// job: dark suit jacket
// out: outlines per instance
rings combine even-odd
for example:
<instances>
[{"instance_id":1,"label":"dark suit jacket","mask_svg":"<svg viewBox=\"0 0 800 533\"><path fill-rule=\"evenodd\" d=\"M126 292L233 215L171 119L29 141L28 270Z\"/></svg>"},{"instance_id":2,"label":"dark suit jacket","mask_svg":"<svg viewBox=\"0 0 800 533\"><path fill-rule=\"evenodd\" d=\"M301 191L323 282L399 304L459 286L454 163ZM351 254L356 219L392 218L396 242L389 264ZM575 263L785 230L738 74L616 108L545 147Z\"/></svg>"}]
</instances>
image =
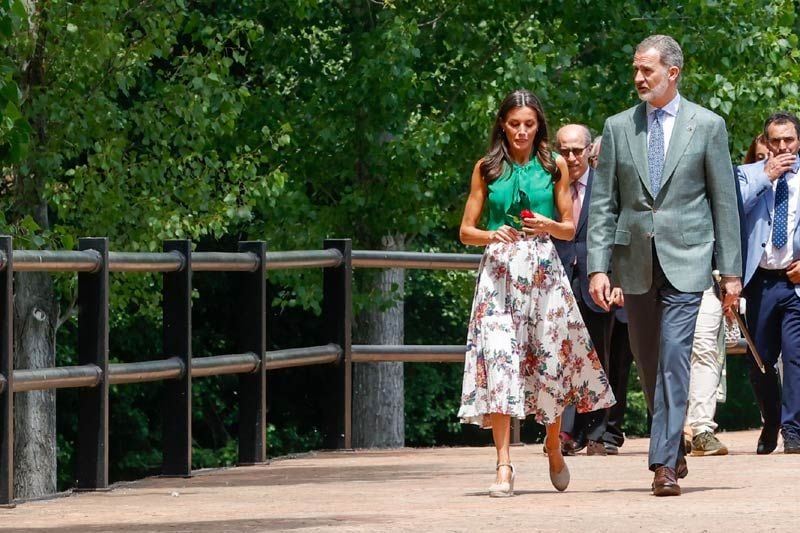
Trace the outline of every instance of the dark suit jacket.
<instances>
[{"instance_id":1,"label":"dark suit jacket","mask_svg":"<svg viewBox=\"0 0 800 533\"><path fill-rule=\"evenodd\" d=\"M603 313L603 309L596 305L589 293L589 284L587 268L587 240L588 214L594 174L594 170L590 168L579 220L577 221L575 237L571 240L567 241L556 239L552 239L567 274L568 279L572 280L577 274L577 282L573 282L573 290L577 299L583 302L593 311Z\"/></svg>"}]
</instances>

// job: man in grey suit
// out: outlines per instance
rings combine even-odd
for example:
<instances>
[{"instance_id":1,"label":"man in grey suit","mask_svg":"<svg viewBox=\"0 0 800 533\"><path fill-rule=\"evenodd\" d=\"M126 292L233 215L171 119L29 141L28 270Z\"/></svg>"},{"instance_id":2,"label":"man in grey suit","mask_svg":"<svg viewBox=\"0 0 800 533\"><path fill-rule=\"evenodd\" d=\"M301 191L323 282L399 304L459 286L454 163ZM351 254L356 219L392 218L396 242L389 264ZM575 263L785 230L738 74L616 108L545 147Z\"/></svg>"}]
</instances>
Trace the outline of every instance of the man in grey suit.
<instances>
[{"instance_id":1,"label":"man in grey suit","mask_svg":"<svg viewBox=\"0 0 800 533\"><path fill-rule=\"evenodd\" d=\"M649 454L649 468L655 472L652 488L656 496L680 495L677 479L687 474L682 444L682 431L687 405L692 343L702 292L711 285L712 255L722 276L723 306L727 311L737 304L741 288L741 247L735 188L724 120L712 112L682 98L677 90L684 58L679 44L669 36L655 35L644 39L636 48L633 61L635 86L642 103L605 121L601 151L590 204L588 246L591 297L603 308L610 307L612 286L608 276L613 267L614 285L621 285L628 315L631 346L653 418Z\"/></svg>"}]
</instances>

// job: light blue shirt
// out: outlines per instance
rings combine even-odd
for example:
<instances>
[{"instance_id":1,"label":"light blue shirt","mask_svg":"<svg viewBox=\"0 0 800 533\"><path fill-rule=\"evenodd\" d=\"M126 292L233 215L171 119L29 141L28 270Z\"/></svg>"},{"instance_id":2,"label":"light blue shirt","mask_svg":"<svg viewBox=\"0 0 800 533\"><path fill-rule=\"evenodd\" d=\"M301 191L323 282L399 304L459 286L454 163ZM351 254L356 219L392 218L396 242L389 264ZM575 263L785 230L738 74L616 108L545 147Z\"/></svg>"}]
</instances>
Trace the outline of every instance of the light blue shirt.
<instances>
[{"instance_id":1,"label":"light blue shirt","mask_svg":"<svg viewBox=\"0 0 800 533\"><path fill-rule=\"evenodd\" d=\"M661 108L665 112L662 119L662 127L664 135L664 152L665 158L668 149L675 122L676 116L679 110L681 97L677 92L676 95L671 101ZM650 133L655 116L655 112L657 108L648 102L646 106L648 125L648 147L650 139Z\"/></svg>"},{"instance_id":2,"label":"light blue shirt","mask_svg":"<svg viewBox=\"0 0 800 533\"><path fill-rule=\"evenodd\" d=\"M794 260L793 238L796 227L796 211L793 207L798 205L798 196L800 196L800 178L797 173L800 168L800 159L796 159L795 163L791 171L787 172L786 179L789 193L788 200L788 206L787 243L781 248L775 248L772 243L772 232L775 226L774 222L769 226L770 230L759 266L766 269L787 269ZM773 193L771 214L774 220L775 197ZM772 182L772 189L774 194L779 180L777 179Z\"/></svg>"}]
</instances>

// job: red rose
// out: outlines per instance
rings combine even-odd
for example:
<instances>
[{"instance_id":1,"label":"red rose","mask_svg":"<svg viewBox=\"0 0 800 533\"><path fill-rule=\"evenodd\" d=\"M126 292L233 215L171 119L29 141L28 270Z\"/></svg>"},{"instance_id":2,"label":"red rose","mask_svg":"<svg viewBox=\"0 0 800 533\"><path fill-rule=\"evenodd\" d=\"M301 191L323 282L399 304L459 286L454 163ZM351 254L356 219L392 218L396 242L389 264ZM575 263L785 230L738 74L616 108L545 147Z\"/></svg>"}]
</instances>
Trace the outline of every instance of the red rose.
<instances>
[{"instance_id":1,"label":"red rose","mask_svg":"<svg viewBox=\"0 0 800 533\"><path fill-rule=\"evenodd\" d=\"M520 213L520 218L535 218L535 216L533 212L528 209L523 209Z\"/></svg>"}]
</instances>

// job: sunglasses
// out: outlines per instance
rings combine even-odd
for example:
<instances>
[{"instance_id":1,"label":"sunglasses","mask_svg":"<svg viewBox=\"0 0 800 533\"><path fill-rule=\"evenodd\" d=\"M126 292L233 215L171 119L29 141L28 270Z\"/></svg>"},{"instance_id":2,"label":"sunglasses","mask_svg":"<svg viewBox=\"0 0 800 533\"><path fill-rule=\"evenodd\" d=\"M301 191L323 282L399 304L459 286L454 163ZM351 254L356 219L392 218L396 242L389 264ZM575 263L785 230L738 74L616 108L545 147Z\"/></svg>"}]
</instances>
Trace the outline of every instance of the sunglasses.
<instances>
[{"instance_id":1,"label":"sunglasses","mask_svg":"<svg viewBox=\"0 0 800 533\"><path fill-rule=\"evenodd\" d=\"M585 151L590 145L588 145L581 148L560 148L556 151L560 154L565 158L569 157L569 153L577 157L582 156Z\"/></svg>"}]
</instances>

